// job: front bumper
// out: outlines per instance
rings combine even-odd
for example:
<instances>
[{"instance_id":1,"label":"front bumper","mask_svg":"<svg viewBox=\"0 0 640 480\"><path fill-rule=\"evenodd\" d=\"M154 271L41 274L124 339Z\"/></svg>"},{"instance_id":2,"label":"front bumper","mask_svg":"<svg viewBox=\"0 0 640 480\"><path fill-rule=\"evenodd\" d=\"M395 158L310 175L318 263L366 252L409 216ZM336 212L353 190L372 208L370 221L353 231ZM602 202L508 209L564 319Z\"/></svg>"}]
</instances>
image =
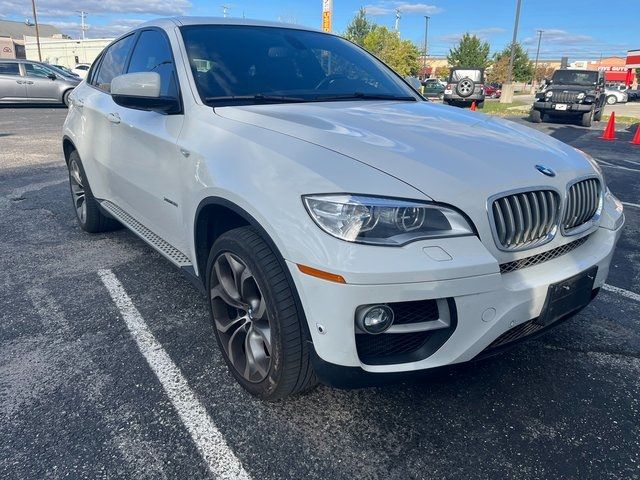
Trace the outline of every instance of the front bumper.
<instances>
[{"instance_id":1,"label":"front bumper","mask_svg":"<svg viewBox=\"0 0 640 480\"><path fill-rule=\"evenodd\" d=\"M421 371L472 360L504 333L514 327L539 316L546 300L549 285L562 281L594 266L599 266L593 289L601 287L605 282L615 246L622 228L619 224L617 231L598 227L580 247L552 260L508 273L501 274L496 261L495 273L465 276L435 281L388 284L337 284L302 274L293 263L288 263L306 315L311 334L317 375L327 383L344 386L362 374L384 378L392 374ZM359 358L355 338L354 312L359 305L413 301L427 299L448 299L454 303L457 323L454 331L442 346L425 358L394 364L366 364ZM344 382L334 381L339 374Z\"/></svg>"},{"instance_id":2,"label":"front bumper","mask_svg":"<svg viewBox=\"0 0 640 480\"><path fill-rule=\"evenodd\" d=\"M557 102L553 102L535 101L532 107L536 110L545 111L552 111L554 115L586 113L592 110L593 104L581 104L572 103L564 104ZM566 110L559 110L555 107L558 105L566 105Z\"/></svg>"}]
</instances>

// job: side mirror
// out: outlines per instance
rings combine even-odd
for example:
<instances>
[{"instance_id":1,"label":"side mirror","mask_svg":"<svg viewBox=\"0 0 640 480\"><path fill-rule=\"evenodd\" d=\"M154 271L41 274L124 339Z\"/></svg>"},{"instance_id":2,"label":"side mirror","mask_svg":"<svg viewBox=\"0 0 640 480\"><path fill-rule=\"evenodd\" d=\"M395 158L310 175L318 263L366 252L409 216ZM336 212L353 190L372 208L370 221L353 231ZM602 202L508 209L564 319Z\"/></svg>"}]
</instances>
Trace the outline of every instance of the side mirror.
<instances>
[{"instance_id":1,"label":"side mirror","mask_svg":"<svg viewBox=\"0 0 640 480\"><path fill-rule=\"evenodd\" d=\"M160 75L156 72L137 72L118 76L112 79L110 87L111 94L115 103L121 106L138 110L153 111L169 114L180 112L180 103L178 98L160 96L161 88L161 80Z\"/></svg>"},{"instance_id":2,"label":"side mirror","mask_svg":"<svg viewBox=\"0 0 640 480\"><path fill-rule=\"evenodd\" d=\"M58 77L53 73L49 73L48 75L47 73L47 78L49 78L51 80L56 80Z\"/></svg>"},{"instance_id":3,"label":"side mirror","mask_svg":"<svg viewBox=\"0 0 640 480\"><path fill-rule=\"evenodd\" d=\"M410 76L405 76L405 81L413 88L417 91L419 92L422 86L421 82L418 78Z\"/></svg>"}]
</instances>

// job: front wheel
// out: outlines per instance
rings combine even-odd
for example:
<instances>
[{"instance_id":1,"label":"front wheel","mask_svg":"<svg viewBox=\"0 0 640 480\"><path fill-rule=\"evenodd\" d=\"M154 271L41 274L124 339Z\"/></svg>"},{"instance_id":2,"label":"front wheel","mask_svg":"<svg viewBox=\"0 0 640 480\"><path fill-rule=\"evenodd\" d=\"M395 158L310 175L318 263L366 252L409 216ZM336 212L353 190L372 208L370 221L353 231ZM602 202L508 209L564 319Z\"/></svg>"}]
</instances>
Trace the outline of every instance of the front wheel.
<instances>
[{"instance_id":1,"label":"front wheel","mask_svg":"<svg viewBox=\"0 0 640 480\"><path fill-rule=\"evenodd\" d=\"M604 107L600 107L602 108L598 109L593 118L595 120L593 121L599 122L603 119L602 118L604 111Z\"/></svg>"},{"instance_id":2,"label":"front wheel","mask_svg":"<svg viewBox=\"0 0 640 480\"><path fill-rule=\"evenodd\" d=\"M207 271L207 280L210 309L217 341L228 368L240 385L253 395L266 400L277 400L312 388L317 382L311 365L306 331L304 327L305 318L296 303L294 289L274 251L254 227L242 227L225 233L216 240L209 255Z\"/></svg>"},{"instance_id":3,"label":"front wheel","mask_svg":"<svg viewBox=\"0 0 640 480\"><path fill-rule=\"evenodd\" d=\"M66 90L68 91L64 92L62 100L63 100L63 104L68 108L70 105L70 95L72 91L73 90Z\"/></svg>"},{"instance_id":4,"label":"front wheel","mask_svg":"<svg viewBox=\"0 0 640 480\"><path fill-rule=\"evenodd\" d=\"M542 115L540 111L534 109L530 111L530 113L529 118L532 123L541 123L542 121Z\"/></svg>"},{"instance_id":5,"label":"front wheel","mask_svg":"<svg viewBox=\"0 0 640 480\"><path fill-rule=\"evenodd\" d=\"M612 95L608 95L606 99L607 104L612 105L616 104L617 103L617 99L616 96Z\"/></svg>"},{"instance_id":6,"label":"front wheel","mask_svg":"<svg viewBox=\"0 0 640 480\"><path fill-rule=\"evenodd\" d=\"M593 110L591 110L581 115L581 125L584 127L591 127L594 118L594 114Z\"/></svg>"}]
</instances>

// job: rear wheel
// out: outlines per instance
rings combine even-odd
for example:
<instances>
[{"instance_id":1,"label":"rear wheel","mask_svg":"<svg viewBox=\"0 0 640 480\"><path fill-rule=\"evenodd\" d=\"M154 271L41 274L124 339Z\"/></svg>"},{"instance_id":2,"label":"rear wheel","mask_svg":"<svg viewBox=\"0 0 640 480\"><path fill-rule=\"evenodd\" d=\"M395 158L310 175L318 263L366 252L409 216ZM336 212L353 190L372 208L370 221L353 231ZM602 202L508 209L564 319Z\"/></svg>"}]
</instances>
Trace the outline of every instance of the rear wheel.
<instances>
[{"instance_id":1,"label":"rear wheel","mask_svg":"<svg viewBox=\"0 0 640 480\"><path fill-rule=\"evenodd\" d=\"M97 233L114 230L120 228L121 224L115 220L105 215L100 209L98 202L93 195L77 151L73 151L69 156L68 167L71 195L75 212L79 224L82 229L91 233Z\"/></svg>"},{"instance_id":2,"label":"rear wheel","mask_svg":"<svg viewBox=\"0 0 640 480\"><path fill-rule=\"evenodd\" d=\"M210 309L218 344L229 369L235 378L249 393L266 400L275 400L310 389L317 383L311 364L306 332L303 325L306 320L297 307L293 287L289 282L282 265L269 245L254 227L242 227L225 233L214 243L209 256L207 272Z\"/></svg>"},{"instance_id":3,"label":"rear wheel","mask_svg":"<svg viewBox=\"0 0 640 480\"><path fill-rule=\"evenodd\" d=\"M612 105L616 104L617 103L617 99L615 95L608 95L606 99L607 104Z\"/></svg>"},{"instance_id":4,"label":"rear wheel","mask_svg":"<svg viewBox=\"0 0 640 480\"><path fill-rule=\"evenodd\" d=\"M543 120L542 115L540 111L533 108L530 112L529 118L532 123L541 123Z\"/></svg>"}]
</instances>

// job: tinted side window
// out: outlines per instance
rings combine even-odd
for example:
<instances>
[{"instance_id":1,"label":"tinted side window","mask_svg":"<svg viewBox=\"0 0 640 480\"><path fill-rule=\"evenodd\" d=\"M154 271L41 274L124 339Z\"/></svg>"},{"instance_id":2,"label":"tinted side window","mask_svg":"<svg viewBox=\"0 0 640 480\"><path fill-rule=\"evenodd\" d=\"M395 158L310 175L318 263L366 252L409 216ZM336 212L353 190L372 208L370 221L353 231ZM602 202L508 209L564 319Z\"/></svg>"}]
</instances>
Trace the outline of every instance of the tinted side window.
<instances>
[{"instance_id":1,"label":"tinted side window","mask_svg":"<svg viewBox=\"0 0 640 480\"><path fill-rule=\"evenodd\" d=\"M113 78L122 74L125 68L125 62L133 45L134 35L129 35L110 46L106 52L100 66L93 84L104 91L109 92L111 82Z\"/></svg>"},{"instance_id":2,"label":"tinted side window","mask_svg":"<svg viewBox=\"0 0 640 480\"><path fill-rule=\"evenodd\" d=\"M27 76L32 77L36 77L45 78L49 75L55 72L43 66L36 64L24 63L25 70Z\"/></svg>"},{"instance_id":3,"label":"tinted side window","mask_svg":"<svg viewBox=\"0 0 640 480\"><path fill-rule=\"evenodd\" d=\"M6 63L2 62L4 63L0 63L0 75L15 75L19 76L20 74L18 63Z\"/></svg>"},{"instance_id":4,"label":"tinted side window","mask_svg":"<svg viewBox=\"0 0 640 480\"><path fill-rule=\"evenodd\" d=\"M141 33L134 49L127 73L144 72L156 72L160 75L161 81L161 96L178 97L178 90L176 80L175 66L168 41L162 33L156 30L148 30Z\"/></svg>"}]
</instances>

